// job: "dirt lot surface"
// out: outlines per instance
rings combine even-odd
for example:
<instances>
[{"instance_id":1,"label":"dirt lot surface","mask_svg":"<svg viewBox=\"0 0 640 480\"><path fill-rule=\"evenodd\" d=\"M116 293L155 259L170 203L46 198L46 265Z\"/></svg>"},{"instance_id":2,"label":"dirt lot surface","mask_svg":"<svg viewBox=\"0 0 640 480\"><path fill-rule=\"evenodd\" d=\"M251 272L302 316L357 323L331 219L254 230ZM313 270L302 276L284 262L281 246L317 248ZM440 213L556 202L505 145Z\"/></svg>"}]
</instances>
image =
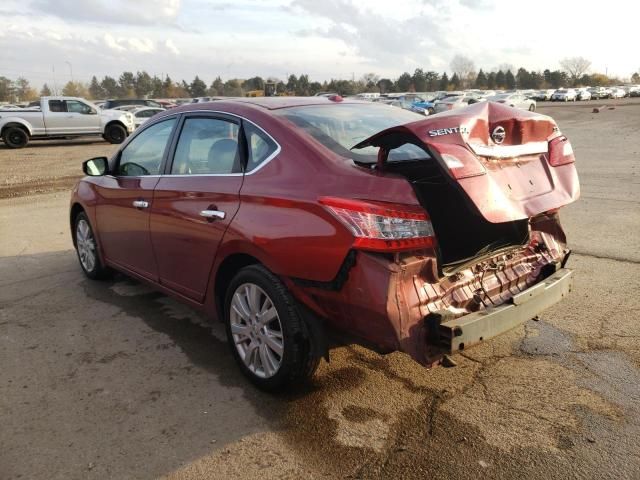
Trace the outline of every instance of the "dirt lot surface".
<instances>
[{"instance_id":1,"label":"dirt lot surface","mask_svg":"<svg viewBox=\"0 0 640 480\"><path fill-rule=\"evenodd\" d=\"M210 326L197 313L120 275L110 282L90 282L83 277L70 243L67 212L68 188L83 159L112 152L114 147L102 142L53 142L15 151L0 149L0 242L0 479L269 478L614 479L640 479L640 231L640 102L628 102L594 115L591 104L541 106L540 111L555 117L574 145L582 187L582 199L560 212L574 253L568 265L576 270L576 285L570 297L534 321L456 357L458 367L425 370L401 354L381 356L351 345L332 351L330 364L323 363L311 387L287 395L270 396L253 389L237 371L219 325Z\"/></svg>"}]
</instances>

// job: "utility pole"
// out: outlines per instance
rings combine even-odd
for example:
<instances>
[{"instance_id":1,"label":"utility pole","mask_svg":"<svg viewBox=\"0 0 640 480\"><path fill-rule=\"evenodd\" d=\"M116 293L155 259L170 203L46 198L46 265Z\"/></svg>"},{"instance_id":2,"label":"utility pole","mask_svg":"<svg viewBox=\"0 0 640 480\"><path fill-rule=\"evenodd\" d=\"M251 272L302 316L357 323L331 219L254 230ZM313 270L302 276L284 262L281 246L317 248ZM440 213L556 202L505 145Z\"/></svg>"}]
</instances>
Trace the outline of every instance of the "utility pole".
<instances>
[{"instance_id":1,"label":"utility pole","mask_svg":"<svg viewBox=\"0 0 640 480\"><path fill-rule=\"evenodd\" d=\"M52 92L54 96L57 96L58 94L56 79L55 74L55 65L53 64L52 63L53 81L53 92Z\"/></svg>"},{"instance_id":2,"label":"utility pole","mask_svg":"<svg viewBox=\"0 0 640 480\"><path fill-rule=\"evenodd\" d=\"M64 62L67 64L68 64L70 72L71 81L73 82L73 73L72 66L71 62L67 61Z\"/></svg>"}]
</instances>

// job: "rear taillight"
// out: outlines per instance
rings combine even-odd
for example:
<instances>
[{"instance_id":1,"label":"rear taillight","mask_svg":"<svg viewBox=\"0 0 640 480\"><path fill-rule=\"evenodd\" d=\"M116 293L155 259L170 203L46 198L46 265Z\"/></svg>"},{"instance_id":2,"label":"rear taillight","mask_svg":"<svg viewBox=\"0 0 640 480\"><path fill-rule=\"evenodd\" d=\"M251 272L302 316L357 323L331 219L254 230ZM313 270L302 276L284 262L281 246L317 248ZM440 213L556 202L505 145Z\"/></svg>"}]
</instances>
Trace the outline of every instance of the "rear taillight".
<instances>
[{"instance_id":1,"label":"rear taillight","mask_svg":"<svg viewBox=\"0 0 640 480\"><path fill-rule=\"evenodd\" d=\"M548 156L549 164L555 167L568 164L575 162L575 158L571 144L565 136L559 136L549 142L549 151Z\"/></svg>"},{"instance_id":2,"label":"rear taillight","mask_svg":"<svg viewBox=\"0 0 640 480\"><path fill-rule=\"evenodd\" d=\"M380 202L348 199L331 197L320 197L319 202L327 208L355 237L353 247L358 249L383 252L390 252L433 247L436 243L433 228L428 216L424 210L418 206L402 205Z\"/></svg>"},{"instance_id":3,"label":"rear taillight","mask_svg":"<svg viewBox=\"0 0 640 480\"><path fill-rule=\"evenodd\" d=\"M439 144L431 146L440 156L453 177L458 180L485 174L486 170L478 158L465 148L461 146L452 144Z\"/></svg>"}]
</instances>

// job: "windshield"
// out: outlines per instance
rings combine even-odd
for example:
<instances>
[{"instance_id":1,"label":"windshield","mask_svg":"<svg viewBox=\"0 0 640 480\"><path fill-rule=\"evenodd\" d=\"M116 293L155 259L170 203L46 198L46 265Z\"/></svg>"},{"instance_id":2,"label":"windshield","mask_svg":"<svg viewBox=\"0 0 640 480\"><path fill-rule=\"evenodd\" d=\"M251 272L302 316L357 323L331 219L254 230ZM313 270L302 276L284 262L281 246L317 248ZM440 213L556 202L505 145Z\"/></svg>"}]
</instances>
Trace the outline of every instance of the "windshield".
<instances>
[{"instance_id":1,"label":"windshield","mask_svg":"<svg viewBox=\"0 0 640 480\"><path fill-rule=\"evenodd\" d=\"M353 146L379 132L388 128L424 119L422 115L395 107L387 105L369 103L367 104L352 104L293 107L274 111L273 114L286 118L306 133L338 155L349 158L361 163L376 163L378 147L368 147L354 151L350 150ZM412 145L395 149L389 157L390 162L408 159L415 159L417 154Z\"/></svg>"}]
</instances>

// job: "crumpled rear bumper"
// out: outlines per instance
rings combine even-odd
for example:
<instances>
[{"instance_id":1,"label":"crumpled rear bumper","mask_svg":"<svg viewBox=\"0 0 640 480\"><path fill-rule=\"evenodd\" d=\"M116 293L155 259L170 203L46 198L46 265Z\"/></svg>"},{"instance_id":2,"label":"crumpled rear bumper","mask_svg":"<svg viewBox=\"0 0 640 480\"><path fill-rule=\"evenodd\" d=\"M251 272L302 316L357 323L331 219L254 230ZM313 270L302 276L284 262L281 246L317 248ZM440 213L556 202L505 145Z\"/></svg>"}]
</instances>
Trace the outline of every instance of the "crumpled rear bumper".
<instances>
[{"instance_id":1,"label":"crumpled rear bumper","mask_svg":"<svg viewBox=\"0 0 640 480\"><path fill-rule=\"evenodd\" d=\"M573 271L562 267L549 277L527 289L515 295L505 304L496 307L492 307L441 323L439 327L439 345L446 353L454 353L496 336L513 328L536 316L541 312L559 301L572 290Z\"/></svg>"}]
</instances>

